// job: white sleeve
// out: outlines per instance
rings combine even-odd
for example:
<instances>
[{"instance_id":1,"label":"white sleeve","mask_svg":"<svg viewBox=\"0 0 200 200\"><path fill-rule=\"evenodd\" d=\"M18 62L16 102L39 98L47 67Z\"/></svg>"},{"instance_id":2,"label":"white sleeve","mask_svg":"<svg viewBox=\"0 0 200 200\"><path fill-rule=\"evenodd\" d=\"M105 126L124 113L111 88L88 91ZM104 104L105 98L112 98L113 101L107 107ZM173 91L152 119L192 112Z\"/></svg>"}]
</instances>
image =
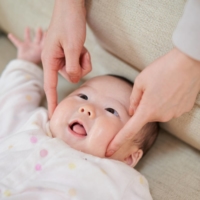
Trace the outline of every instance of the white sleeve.
<instances>
[{"instance_id":1,"label":"white sleeve","mask_svg":"<svg viewBox=\"0 0 200 200\"><path fill-rule=\"evenodd\" d=\"M0 125L1 129L0 134L0 138L15 131L21 124L25 122L30 115L39 105L42 97L44 93L43 90L43 75L42 71L39 67L32 63L26 61L20 60L12 60L8 65L2 74L0 81Z\"/></svg>"},{"instance_id":2,"label":"white sleeve","mask_svg":"<svg viewBox=\"0 0 200 200\"><path fill-rule=\"evenodd\" d=\"M128 200L132 199L137 200L153 200L152 196L151 196L148 183L145 177L141 175L139 176L133 177L132 181L129 184L126 189L122 198L124 200Z\"/></svg>"},{"instance_id":3,"label":"white sleeve","mask_svg":"<svg viewBox=\"0 0 200 200\"><path fill-rule=\"evenodd\" d=\"M185 6L184 12L182 17L179 22L178 25L173 34L173 42L176 47L184 53L193 58L200 61L200 0L188 0Z\"/></svg>"}]
</instances>

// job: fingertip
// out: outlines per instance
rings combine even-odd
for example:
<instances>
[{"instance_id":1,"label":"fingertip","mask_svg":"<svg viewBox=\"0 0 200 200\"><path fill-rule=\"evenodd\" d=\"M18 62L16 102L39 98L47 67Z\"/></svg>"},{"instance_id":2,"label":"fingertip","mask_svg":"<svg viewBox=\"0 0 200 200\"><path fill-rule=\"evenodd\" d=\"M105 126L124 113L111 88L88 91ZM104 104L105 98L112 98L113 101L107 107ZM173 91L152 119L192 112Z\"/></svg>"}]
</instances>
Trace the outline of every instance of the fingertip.
<instances>
[{"instance_id":1,"label":"fingertip","mask_svg":"<svg viewBox=\"0 0 200 200\"><path fill-rule=\"evenodd\" d=\"M81 75L81 71L79 63L75 63L75 61L73 65L73 61L72 59L72 64L68 63L66 63L65 70L68 75L69 79L72 83L78 83L80 79Z\"/></svg>"},{"instance_id":2,"label":"fingertip","mask_svg":"<svg viewBox=\"0 0 200 200\"><path fill-rule=\"evenodd\" d=\"M107 157L109 157L113 155L115 151L113 150L108 150L105 155Z\"/></svg>"},{"instance_id":3,"label":"fingertip","mask_svg":"<svg viewBox=\"0 0 200 200\"><path fill-rule=\"evenodd\" d=\"M90 65L91 65L91 57L89 52L88 51L85 55L86 63Z\"/></svg>"},{"instance_id":4,"label":"fingertip","mask_svg":"<svg viewBox=\"0 0 200 200\"><path fill-rule=\"evenodd\" d=\"M69 76L71 82L74 83L78 83L80 79L81 78L77 77L71 76L72 77Z\"/></svg>"},{"instance_id":5,"label":"fingertip","mask_svg":"<svg viewBox=\"0 0 200 200\"><path fill-rule=\"evenodd\" d=\"M88 51L85 55L85 58L88 60L86 61L90 61L90 55Z\"/></svg>"},{"instance_id":6,"label":"fingertip","mask_svg":"<svg viewBox=\"0 0 200 200\"><path fill-rule=\"evenodd\" d=\"M73 68L66 67L66 73L67 73L69 78L72 83L78 83L80 79L80 74L81 76L80 71L80 66L76 67L71 67Z\"/></svg>"},{"instance_id":7,"label":"fingertip","mask_svg":"<svg viewBox=\"0 0 200 200\"><path fill-rule=\"evenodd\" d=\"M108 146L105 154L106 157L111 157L122 145L123 144L119 142L119 140L122 141L121 138L120 133L118 133L113 139Z\"/></svg>"},{"instance_id":8,"label":"fingertip","mask_svg":"<svg viewBox=\"0 0 200 200\"><path fill-rule=\"evenodd\" d=\"M8 33L7 36L7 37L12 43L12 34L10 33Z\"/></svg>"},{"instance_id":9,"label":"fingertip","mask_svg":"<svg viewBox=\"0 0 200 200\"><path fill-rule=\"evenodd\" d=\"M57 105L51 105L53 106L48 106L48 116L50 120L55 110L56 106Z\"/></svg>"},{"instance_id":10,"label":"fingertip","mask_svg":"<svg viewBox=\"0 0 200 200\"><path fill-rule=\"evenodd\" d=\"M48 118L50 121L52 114L49 110L48 112Z\"/></svg>"},{"instance_id":11,"label":"fingertip","mask_svg":"<svg viewBox=\"0 0 200 200\"><path fill-rule=\"evenodd\" d=\"M42 29L39 25L38 30L38 31L42 31Z\"/></svg>"},{"instance_id":12,"label":"fingertip","mask_svg":"<svg viewBox=\"0 0 200 200\"><path fill-rule=\"evenodd\" d=\"M134 112L134 109L131 105L129 108L129 115L132 116L133 116Z\"/></svg>"},{"instance_id":13,"label":"fingertip","mask_svg":"<svg viewBox=\"0 0 200 200\"><path fill-rule=\"evenodd\" d=\"M89 52L86 52L85 56L84 54L81 61L82 75L82 77L89 73L90 71L91 73L92 67L91 58Z\"/></svg>"},{"instance_id":14,"label":"fingertip","mask_svg":"<svg viewBox=\"0 0 200 200\"><path fill-rule=\"evenodd\" d=\"M12 41L14 37L15 36L11 33L8 33L7 35L8 39Z\"/></svg>"}]
</instances>

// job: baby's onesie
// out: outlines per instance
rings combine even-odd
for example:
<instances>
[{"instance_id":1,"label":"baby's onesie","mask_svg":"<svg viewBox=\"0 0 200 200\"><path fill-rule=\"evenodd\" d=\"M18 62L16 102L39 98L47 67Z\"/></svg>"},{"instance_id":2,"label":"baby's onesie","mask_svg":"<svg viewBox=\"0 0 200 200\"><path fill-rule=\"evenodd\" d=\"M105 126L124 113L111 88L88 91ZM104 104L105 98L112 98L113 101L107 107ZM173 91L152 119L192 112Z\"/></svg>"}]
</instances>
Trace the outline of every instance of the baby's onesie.
<instances>
[{"instance_id":1,"label":"baby's onesie","mask_svg":"<svg viewBox=\"0 0 200 200\"><path fill-rule=\"evenodd\" d=\"M0 135L0 199L19 200L101 200L151 200L152 198L150 194L147 180L139 172L123 163L115 160L97 157L75 150L58 138L53 138L49 128L48 116L47 110L39 106L43 93L43 77L42 70L32 63L20 60L14 60L9 63L2 75L0 81L0 124L1 128Z\"/></svg>"}]
</instances>

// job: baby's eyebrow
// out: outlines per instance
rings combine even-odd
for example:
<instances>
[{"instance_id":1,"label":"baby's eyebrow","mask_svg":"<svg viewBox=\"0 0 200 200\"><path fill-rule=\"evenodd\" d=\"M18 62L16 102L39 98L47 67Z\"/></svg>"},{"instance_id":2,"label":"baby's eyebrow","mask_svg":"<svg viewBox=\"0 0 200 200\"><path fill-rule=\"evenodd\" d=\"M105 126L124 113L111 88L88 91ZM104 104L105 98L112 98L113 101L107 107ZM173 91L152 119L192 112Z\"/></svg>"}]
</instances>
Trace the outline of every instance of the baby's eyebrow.
<instances>
[{"instance_id":1,"label":"baby's eyebrow","mask_svg":"<svg viewBox=\"0 0 200 200\"><path fill-rule=\"evenodd\" d=\"M88 85L83 85L81 86L77 89L82 89L86 88L87 89L88 88L93 90L95 89Z\"/></svg>"}]
</instances>

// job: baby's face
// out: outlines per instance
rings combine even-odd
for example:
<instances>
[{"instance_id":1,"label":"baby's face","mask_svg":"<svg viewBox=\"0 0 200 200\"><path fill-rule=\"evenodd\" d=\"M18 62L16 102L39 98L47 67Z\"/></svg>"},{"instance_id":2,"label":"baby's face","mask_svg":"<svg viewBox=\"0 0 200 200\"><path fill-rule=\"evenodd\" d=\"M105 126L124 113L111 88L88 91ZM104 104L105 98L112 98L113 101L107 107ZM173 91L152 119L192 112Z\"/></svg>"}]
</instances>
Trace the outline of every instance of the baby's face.
<instances>
[{"instance_id":1,"label":"baby's face","mask_svg":"<svg viewBox=\"0 0 200 200\"><path fill-rule=\"evenodd\" d=\"M92 155L100 157L105 157L106 150L109 144L114 137L130 118L128 113L129 99L131 94L132 88L130 85L123 81L114 77L108 76L100 76L89 80L63 100L57 107L50 121L50 128L54 137L60 138L73 148Z\"/></svg>"}]
</instances>

